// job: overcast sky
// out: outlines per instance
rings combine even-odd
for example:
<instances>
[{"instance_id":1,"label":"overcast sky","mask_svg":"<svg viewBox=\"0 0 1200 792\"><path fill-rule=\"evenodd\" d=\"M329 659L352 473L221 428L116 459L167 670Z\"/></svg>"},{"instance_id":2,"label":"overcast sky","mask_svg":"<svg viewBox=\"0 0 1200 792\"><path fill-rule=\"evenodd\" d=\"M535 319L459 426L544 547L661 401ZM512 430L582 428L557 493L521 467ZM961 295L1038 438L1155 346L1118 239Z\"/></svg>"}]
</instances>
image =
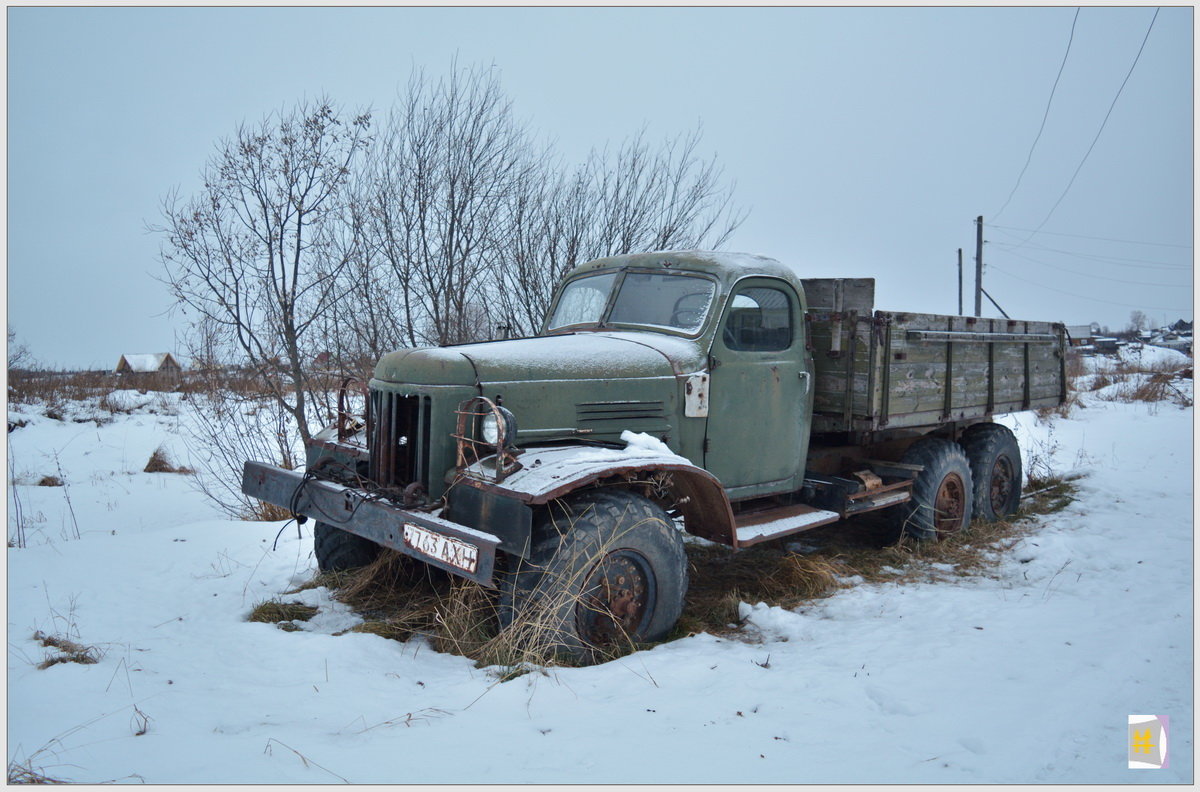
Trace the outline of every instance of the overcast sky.
<instances>
[{"instance_id":1,"label":"overcast sky","mask_svg":"<svg viewBox=\"0 0 1200 792\"><path fill-rule=\"evenodd\" d=\"M495 64L520 116L572 161L645 128L654 140L703 126L702 153L716 155L750 216L725 248L777 257L815 276L875 276L880 309L957 313L956 250L961 247L968 262L965 308L970 314L976 215L985 216L985 289L1015 318L1125 326L1133 309L1142 309L1157 323L1193 316L1193 8L1162 8L1147 39L1154 7L1082 8L1042 133L1018 189L1002 211L1031 152L1071 36L1075 8L560 8L11 8L7 10L8 323L41 363L57 367L112 367L122 353L174 350L177 318L167 318L170 296L157 280L159 239L148 231L168 190L194 193L204 161L239 124L324 93L348 108L387 109L415 66L443 75L456 56L460 65ZM1067 186L1094 140L1095 145L1068 191ZM1113 106L1145 37L1145 48Z\"/></svg>"}]
</instances>

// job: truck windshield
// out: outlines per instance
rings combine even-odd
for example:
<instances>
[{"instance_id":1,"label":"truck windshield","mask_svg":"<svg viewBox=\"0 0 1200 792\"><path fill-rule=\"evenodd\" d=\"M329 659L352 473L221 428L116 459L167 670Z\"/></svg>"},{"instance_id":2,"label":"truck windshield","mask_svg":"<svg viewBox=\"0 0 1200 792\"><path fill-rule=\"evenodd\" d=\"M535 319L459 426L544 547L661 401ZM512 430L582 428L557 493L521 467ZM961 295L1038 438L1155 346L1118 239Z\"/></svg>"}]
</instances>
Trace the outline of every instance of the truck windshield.
<instances>
[{"instance_id":1,"label":"truck windshield","mask_svg":"<svg viewBox=\"0 0 1200 792\"><path fill-rule=\"evenodd\" d=\"M575 325L619 324L660 327L695 333L703 324L715 293L715 284L707 278L681 273L650 273L628 272L619 282L618 291L609 308L610 296L620 273L607 273L578 279L567 285L548 324L549 331Z\"/></svg>"}]
</instances>

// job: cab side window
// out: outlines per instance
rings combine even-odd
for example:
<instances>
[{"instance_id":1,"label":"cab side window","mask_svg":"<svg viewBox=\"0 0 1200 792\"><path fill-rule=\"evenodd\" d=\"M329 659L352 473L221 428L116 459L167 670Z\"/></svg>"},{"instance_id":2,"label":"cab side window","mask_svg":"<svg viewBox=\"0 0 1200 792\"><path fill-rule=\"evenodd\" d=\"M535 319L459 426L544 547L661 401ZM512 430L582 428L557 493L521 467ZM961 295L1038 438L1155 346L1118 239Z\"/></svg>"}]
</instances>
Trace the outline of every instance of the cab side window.
<instances>
[{"instance_id":1,"label":"cab side window","mask_svg":"<svg viewBox=\"0 0 1200 792\"><path fill-rule=\"evenodd\" d=\"M785 291L768 287L748 287L734 296L722 335L725 346L731 350L748 351L779 351L789 348L793 337L793 321L791 303Z\"/></svg>"}]
</instances>

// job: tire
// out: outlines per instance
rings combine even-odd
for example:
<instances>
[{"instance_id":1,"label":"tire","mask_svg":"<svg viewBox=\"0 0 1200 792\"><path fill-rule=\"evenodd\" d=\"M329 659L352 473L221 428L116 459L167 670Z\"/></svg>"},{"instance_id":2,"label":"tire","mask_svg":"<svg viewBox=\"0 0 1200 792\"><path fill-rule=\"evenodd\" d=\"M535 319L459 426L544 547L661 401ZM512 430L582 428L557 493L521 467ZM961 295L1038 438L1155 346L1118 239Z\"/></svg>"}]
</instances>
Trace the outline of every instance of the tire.
<instances>
[{"instance_id":1,"label":"tire","mask_svg":"<svg viewBox=\"0 0 1200 792\"><path fill-rule=\"evenodd\" d=\"M900 530L921 541L937 540L966 529L972 518L973 491L971 469L965 452L958 444L939 438L924 438L911 445L901 458L901 463L921 465L925 468L915 479L911 501L899 507L897 514Z\"/></svg>"},{"instance_id":2,"label":"tire","mask_svg":"<svg viewBox=\"0 0 1200 792\"><path fill-rule=\"evenodd\" d=\"M974 517L990 521L1000 520L1013 515L1019 511L1023 478L1022 461L1018 442L1009 428L995 423L982 423L969 427L960 441L969 461L974 485L973 511Z\"/></svg>"},{"instance_id":3,"label":"tire","mask_svg":"<svg viewBox=\"0 0 1200 792\"><path fill-rule=\"evenodd\" d=\"M314 528L314 552L318 565L318 571L322 573L344 571L365 566L373 561L381 550L380 546L364 538L321 522L316 522Z\"/></svg>"},{"instance_id":4,"label":"tire","mask_svg":"<svg viewBox=\"0 0 1200 792\"><path fill-rule=\"evenodd\" d=\"M688 584L687 560L681 535L665 512L651 501L623 490L588 490L554 503L535 529L536 540L528 559L516 560L515 569L502 580L499 605L501 628L516 626L519 641L550 654L565 654L584 661L605 660L639 644L661 640L669 633L681 615Z\"/></svg>"}]
</instances>

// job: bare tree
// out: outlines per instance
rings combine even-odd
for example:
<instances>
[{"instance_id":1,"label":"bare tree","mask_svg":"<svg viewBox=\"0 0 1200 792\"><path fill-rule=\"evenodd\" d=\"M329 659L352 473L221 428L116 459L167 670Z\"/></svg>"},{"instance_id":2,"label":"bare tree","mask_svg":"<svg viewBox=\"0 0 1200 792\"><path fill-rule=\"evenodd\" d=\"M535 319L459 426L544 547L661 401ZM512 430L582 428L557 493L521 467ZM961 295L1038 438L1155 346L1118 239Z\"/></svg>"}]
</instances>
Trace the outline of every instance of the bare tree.
<instances>
[{"instance_id":1,"label":"bare tree","mask_svg":"<svg viewBox=\"0 0 1200 792\"><path fill-rule=\"evenodd\" d=\"M308 361L314 348L307 337L345 291L346 252L331 242L342 216L340 201L354 159L368 143L370 116L363 112L346 118L326 98L269 116L256 126L242 125L233 137L223 141L203 172L204 189L188 201L171 194L163 203L163 260L167 280L178 303L196 317L193 321L216 323L262 380L280 408L290 415L300 437L310 438Z\"/></svg>"},{"instance_id":2,"label":"bare tree","mask_svg":"<svg viewBox=\"0 0 1200 792\"><path fill-rule=\"evenodd\" d=\"M714 159L703 161L697 155L702 133L698 130L666 140L656 151L651 149L642 131L627 141L613 154L593 152L585 163L568 176L555 174L545 158L527 171L511 201L510 225L505 232L506 247L494 272L494 297L506 326L514 333L530 333L539 327L549 307L554 287L565 273L578 264L599 257L635 252L721 247L743 221L746 214L732 205L733 185L723 185L723 173Z\"/></svg>"},{"instance_id":3,"label":"bare tree","mask_svg":"<svg viewBox=\"0 0 1200 792\"><path fill-rule=\"evenodd\" d=\"M17 341L17 337L15 332L11 327L7 327L7 367L9 371L24 369L32 365L33 359L28 347L24 344Z\"/></svg>"},{"instance_id":4,"label":"bare tree","mask_svg":"<svg viewBox=\"0 0 1200 792\"><path fill-rule=\"evenodd\" d=\"M325 345L326 369L340 378L350 376L363 379L369 375L375 361L387 352L408 345L404 324L403 304L386 262L379 252L379 237L369 230L374 222L369 215L370 204L352 199L345 203L341 220L330 238L337 259L349 262L341 274L345 289L342 295L321 318L318 332ZM371 154L363 162L356 180L360 185L372 179ZM350 195L359 195L362 187L350 186Z\"/></svg>"},{"instance_id":5,"label":"bare tree","mask_svg":"<svg viewBox=\"0 0 1200 792\"><path fill-rule=\"evenodd\" d=\"M368 243L389 269L402 303L397 309L408 344L447 344L476 340L490 325L487 300L481 299L490 272L498 263L510 202L520 182L537 161L523 128L513 118L510 101L503 94L494 68L457 69L436 84L418 72L389 116L373 159L372 180L359 195Z\"/></svg>"}]
</instances>

